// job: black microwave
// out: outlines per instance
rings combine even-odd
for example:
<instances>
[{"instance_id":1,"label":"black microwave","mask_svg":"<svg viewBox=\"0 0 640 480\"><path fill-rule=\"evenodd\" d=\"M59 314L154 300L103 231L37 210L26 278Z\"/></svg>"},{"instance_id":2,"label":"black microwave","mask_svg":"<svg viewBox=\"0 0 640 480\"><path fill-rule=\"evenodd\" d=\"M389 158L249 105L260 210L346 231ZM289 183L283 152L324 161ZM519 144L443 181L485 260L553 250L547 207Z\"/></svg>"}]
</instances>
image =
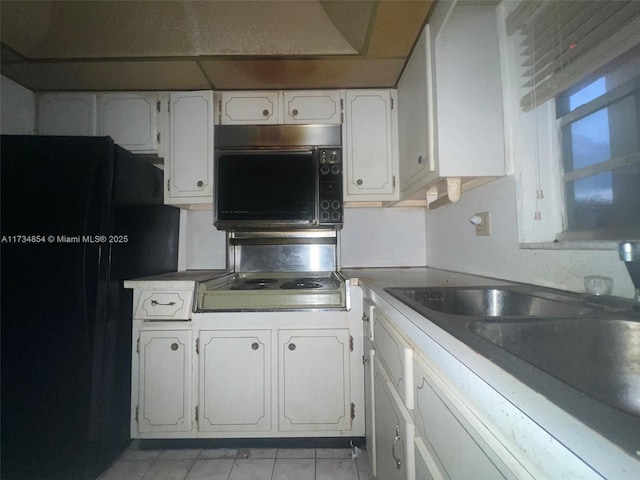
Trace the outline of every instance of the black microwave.
<instances>
[{"instance_id":1,"label":"black microwave","mask_svg":"<svg viewBox=\"0 0 640 480\"><path fill-rule=\"evenodd\" d=\"M312 125L279 125L275 126L216 126L215 135L216 152L214 162L214 225L220 230L260 230L314 228L340 229L343 224L343 173L340 126Z\"/></svg>"}]
</instances>

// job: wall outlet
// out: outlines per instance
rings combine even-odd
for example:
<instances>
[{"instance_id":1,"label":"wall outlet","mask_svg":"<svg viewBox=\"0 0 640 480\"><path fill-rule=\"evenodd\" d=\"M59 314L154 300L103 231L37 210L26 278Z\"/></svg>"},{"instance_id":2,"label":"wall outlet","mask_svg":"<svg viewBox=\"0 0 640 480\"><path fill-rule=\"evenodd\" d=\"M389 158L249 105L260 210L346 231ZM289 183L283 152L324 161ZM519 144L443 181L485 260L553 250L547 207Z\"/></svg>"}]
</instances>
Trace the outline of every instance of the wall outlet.
<instances>
[{"instance_id":1,"label":"wall outlet","mask_svg":"<svg viewBox=\"0 0 640 480\"><path fill-rule=\"evenodd\" d=\"M491 236L491 229L490 214L487 210L487 212L475 213L477 214L473 215L479 217L481 221L475 225L475 230L476 236Z\"/></svg>"}]
</instances>

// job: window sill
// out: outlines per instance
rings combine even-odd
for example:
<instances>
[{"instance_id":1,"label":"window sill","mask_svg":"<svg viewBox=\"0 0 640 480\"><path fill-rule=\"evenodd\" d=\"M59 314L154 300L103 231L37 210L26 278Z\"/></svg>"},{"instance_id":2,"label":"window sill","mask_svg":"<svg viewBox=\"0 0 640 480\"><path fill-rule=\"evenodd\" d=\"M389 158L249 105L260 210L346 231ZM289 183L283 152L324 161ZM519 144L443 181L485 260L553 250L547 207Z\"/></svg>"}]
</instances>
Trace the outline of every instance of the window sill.
<instances>
[{"instance_id":1,"label":"window sill","mask_svg":"<svg viewBox=\"0 0 640 480\"><path fill-rule=\"evenodd\" d=\"M566 240L564 241L545 242L537 243L519 243L519 249L542 250L592 250L613 251L617 251L619 241L572 241Z\"/></svg>"}]
</instances>

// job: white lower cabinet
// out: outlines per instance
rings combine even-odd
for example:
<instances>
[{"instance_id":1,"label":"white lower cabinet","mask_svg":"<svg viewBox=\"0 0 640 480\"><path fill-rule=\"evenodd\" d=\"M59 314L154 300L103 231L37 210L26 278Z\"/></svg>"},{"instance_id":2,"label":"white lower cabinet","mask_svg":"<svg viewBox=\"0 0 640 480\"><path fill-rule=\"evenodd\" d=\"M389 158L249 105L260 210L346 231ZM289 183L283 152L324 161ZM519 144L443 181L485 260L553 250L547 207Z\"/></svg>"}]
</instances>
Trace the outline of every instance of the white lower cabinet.
<instances>
[{"instance_id":1,"label":"white lower cabinet","mask_svg":"<svg viewBox=\"0 0 640 480\"><path fill-rule=\"evenodd\" d=\"M270 431L272 426L271 415L271 330L200 330L198 339L199 375L198 427L200 431L238 432L247 431Z\"/></svg>"},{"instance_id":2,"label":"white lower cabinet","mask_svg":"<svg viewBox=\"0 0 640 480\"><path fill-rule=\"evenodd\" d=\"M503 448L491 433L457 397L454 392L446 392L450 389L446 384L423 359L417 358L414 365L415 383L415 406L414 417L416 425L416 434L423 440L427 459L432 460L431 473L435 479L439 475L445 478L456 479L478 478L487 479L507 479L524 478L511 472L504 461L491 446L493 442L501 449Z\"/></svg>"},{"instance_id":3,"label":"white lower cabinet","mask_svg":"<svg viewBox=\"0 0 640 480\"><path fill-rule=\"evenodd\" d=\"M185 432L192 429L191 390L192 332L188 330L141 330L136 347L138 352L139 364L137 407L134 411L138 432Z\"/></svg>"},{"instance_id":4,"label":"white lower cabinet","mask_svg":"<svg viewBox=\"0 0 640 480\"><path fill-rule=\"evenodd\" d=\"M380 361L376 358L374 362L374 397L376 472L376 477L381 480L415 480L414 442L415 428L412 418L385 371Z\"/></svg>"},{"instance_id":5,"label":"white lower cabinet","mask_svg":"<svg viewBox=\"0 0 640 480\"><path fill-rule=\"evenodd\" d=\"M348 329L328 329L326 330L278 330L278 341L279 421L279 431L350 430L352 418L350 383L350 335Z\"/></svg>"},{"instance_id":6,"label":"white lower cabinet","mask_svg":"<svg viewBox=\"0 0 640 480\"><path fill-rule=\"evenodd\" d=\"M364 373L365 415L365 421L366 443L372 475L376 477L376 455L375 432L376 428L374 418L375 407L374 388L374 373L375 350L369 340L365 337L364 344L364 353L363 357Z\"/></svg>"},{"instance_id":7,"label":"white lower cabinet","mask_svg":"<svg viewBox=\"0 0 640 480\"><path fill-rule=\"evenodd\" d=\"M354 308L349 311L269 312L221 312L191 315L189 320L153 321L133 318L132 396L131 438L238 438L301 437L363 437L365 433L364 385L361 367L363 351L361 310ZM148 288L134 290L134 304L144 302ZM352 298L359 306L362 302L360 289L351 287Z\"/></svg>"}]
</instances>

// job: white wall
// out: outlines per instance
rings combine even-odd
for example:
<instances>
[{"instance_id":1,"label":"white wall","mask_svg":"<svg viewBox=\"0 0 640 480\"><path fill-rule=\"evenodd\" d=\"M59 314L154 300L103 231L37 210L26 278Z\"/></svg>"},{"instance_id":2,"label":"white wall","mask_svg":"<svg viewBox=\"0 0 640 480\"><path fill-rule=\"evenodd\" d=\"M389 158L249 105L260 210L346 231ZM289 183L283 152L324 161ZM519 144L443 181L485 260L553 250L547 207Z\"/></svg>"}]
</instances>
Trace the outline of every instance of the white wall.
<instances>
[{"instance_id":1,"label":"white wall","mask_svg":"<svg viewBox=\"0 0 640 480\"><path fill-rule=\"evenodd\" d=\"M344 227L341 233L341 254L343 267L426 266L425 219L424 208L346 208L345 213Z\"/></svg>"},{"instance_id":2,"label":"white wall","mask_svg":"<svg viewBox=\"0 0 640 480\"><path fill-rule=\"evenodd\" d=\"M0 120L0 134L18 134L31 135L35 133L35 96L32 92L11 80L5 77L0 75L0 109L1 113Z\"/></svg>"},{"instance_id":3,"label":"white wall","mask_svg":"<svg viewBox=\"0 0 640 480\"><path fill-rule=\"evenodd\" d=\"M184 239L184 264L181 263L180 267L188 270L193 269L226 269L226 233L216 229L213 224L213 214L211 210L195 210L186 212L186 221L181 222L181 238Z\"/></svg>"},{"instance_id":4,"label":"white wall","mask_svg":"<svg viewBox=\"0 0 640 480\"><path fill-rule=\"evenodd\" d=\"M340 234L340 248L343 267L426 266L425 214L423 208L354 208L345 210L345 225ZM212 212L208 210L186 212L186 220L183 224L184 236L184 263L181 262L181 268L190 269L225 269L226 254L225 247L225 233L217 230L212 223Z\"/></svg>"},{"instance_id":5,"label":"white wall","mask_svg":"<svg viewBox=\"0 0 640 480\"><path fill-rule=\"evenodd\" d=\"M487 185L464 193L460 201L428 212L426 216L427 232L427 265L434 267L580 292L584 292L583 277L587 275L600 274L614 278L614 295L633 298L634 290L623 262L618 259L617 251L562 250L524 249L519 248L516 190L516 181L512 175ZM476 237L474 228L468 221L474 213L490 211L492 236L486 237Z\"/></svg>"}]
</instances>

